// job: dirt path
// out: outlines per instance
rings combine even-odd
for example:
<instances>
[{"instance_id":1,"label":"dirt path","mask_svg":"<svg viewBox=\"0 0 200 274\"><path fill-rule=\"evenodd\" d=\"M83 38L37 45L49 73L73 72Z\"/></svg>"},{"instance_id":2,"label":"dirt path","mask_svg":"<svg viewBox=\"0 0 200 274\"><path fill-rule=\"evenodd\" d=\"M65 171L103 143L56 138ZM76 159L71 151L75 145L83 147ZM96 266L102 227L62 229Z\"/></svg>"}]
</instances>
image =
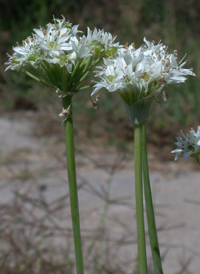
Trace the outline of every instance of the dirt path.
<instances>
[{"instance_id":1,"label":"dirt path","mask_svg":"<svg viewBox=\"0 0 200 274\"><path fill-rule=\"evenodd\" d=\"M111 249L115 258L119 258L125 262L136 258L136 247L134 181L133 159L131 155L123 155L116 152L102 149L98 152L79 146L77 153L79 193L82 232L85 239L84 244L86 250L91 244L91 239L87 240L89 235L94 233L93 229L104 227L104 240L109 239ZM0 198L1 204L8 204L13 202L17 195L26 195L34 200L35 204L44 201L48 204L56 204L59 199L68 195L65 153L65 145L55 137L34 137L35 126L32 113L25 116L19 115L17 116L11 115L5 118L0 117L0 171L1 185ZM167 163L154 163L150 159L150 167L154 167L150 172L151 181L156 212L156 218L161 252L164 257L163 265L165 274L186 273L199 274L200 264L199 258L200 252L200 176L199 170L194 170L180 159L178 163L171 162ZM66 202L61 214L53 220L56 225L63 228L67 226L71 230L69 202ZM36 209L32 203L31 209L37 217L43 214L41 209ZM57 237L55 243L62 245L64 241ZM106 209L105 199L109 200L109 205ZM183 265L188 265L185 270L181 271ZM148 255L150 258L149 246L148 244ZM130 269L126 268L129 274ZM105 218L101 217L105 214Z\"/></svg>"}]
</instances>

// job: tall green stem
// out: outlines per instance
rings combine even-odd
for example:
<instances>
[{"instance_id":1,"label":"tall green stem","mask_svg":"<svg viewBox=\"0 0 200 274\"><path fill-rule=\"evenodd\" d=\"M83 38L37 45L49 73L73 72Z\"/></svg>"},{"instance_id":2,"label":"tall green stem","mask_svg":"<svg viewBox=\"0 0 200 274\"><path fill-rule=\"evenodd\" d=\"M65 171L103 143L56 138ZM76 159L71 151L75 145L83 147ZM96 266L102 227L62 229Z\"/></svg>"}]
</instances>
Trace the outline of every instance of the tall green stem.
<instances>
[{"instance_id":1,"label":"tall green stem","mask_svg":"<svg viewBox=\"0 0 200 274\"><path fill-rule=\"evenodd\" d=\"M146 205L146 209L148 225L149 235L152 254L154 266L155 274L163 274L163 273L160 254L156 226L154 214L154 210L152 198L150 182L149 178L148 161L147 155L146 136L146 124L143 124L142 129L142 158L144 185L145 201Z\"/></svg>"},{"instance_id":2,"label":"tall green stem","mask_svg":"<svg viewBox=\"0 0 200 274\"><path fill-rule=\"evenodd\" d=\"M72 107L70 107L69 111L69 115L65 122L64 121L65 131L66 146L67 162L68 175L69 185L70 196L71 210L72 222L74 238L75 251L76 261L77 274L84 274L82 251L81 237L80 228L79 212L78 197L77 186L76 175L75 160L74 145L73 128ZM63 107L66 109L71 105L72 101L72 96L67 96L63 98Z\"/></svg>"},{"instance_id":3,"label":"tall green stem","mask_svg":"<svg viewBox=\"0 0 200 274\"><path fill-rule=\"evenodd\" d=\"M145 236L144 219L143 198L142 176L142 125L134 125L134 150L135 172L135 189L136 207L137 229L137 234L138 252L139 270L139 274L147 274L147 268L146 249Z\"/></svg>"}]
</instances>

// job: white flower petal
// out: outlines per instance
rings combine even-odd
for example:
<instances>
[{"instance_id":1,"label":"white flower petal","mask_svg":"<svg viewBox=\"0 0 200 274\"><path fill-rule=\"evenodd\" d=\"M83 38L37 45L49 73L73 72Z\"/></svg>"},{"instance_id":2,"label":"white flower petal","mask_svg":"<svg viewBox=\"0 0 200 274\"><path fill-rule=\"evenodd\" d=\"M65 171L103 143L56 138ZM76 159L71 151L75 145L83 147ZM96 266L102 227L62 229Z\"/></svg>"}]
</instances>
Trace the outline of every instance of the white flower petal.
<instances>
[{"instance_id":1,"label":"white flower petal","mask_svg":"<svg viewBox=\"0 0 200 274\"><path fill-rule=\"evenodd\" d=\"M179 138L181 137L176 137L177 141L179 141L174 144L178 147L174 150L170 152L172 153L176 153L175 161L181 153L182 151L183 153L183 158L185 163L186 163L189 157L192 156L196 158L199 158L200 156L200 127L199 125L197 132L194 131L194 129L191 129L189 133L190 134L185 135L181 130L181 132L184 138L185 139Z\"/></svg>"},{"instance_id":2,"label":"white flower petal","mask_svg":"<svg viewBox=\"0 0 200 274\"><path fill-rule=\"evenodd\" d=\"M167 47L160 42L156 45L144 38L145 45L142 46L137 49L134 48L134 45L127 46L126 48L118 48L117 55L113 58L104 59L104 65L99 66L95 76L100 78L101 86L107 89L108 91L113 92L114 85L116 87L116 91L121 87L121 91L130 90L131 93L135 93L135 100L143 98L147 96L157 96L162 93L165 86L171 84L182 83L186 80L188 75L196 76L192 71L193 70L181 68L185 63L178 64L176 54L168 54ZM114 76L112 80L116 85L105 80L110 78L110 74ZM88 29L88 39L92 39L90 31ZM108 72L112 70L112 74ZM129 98L133 98L132 94ZM94 35L97 35L97 30ZM131 83L132 88L129 87ZM119 83L121 80L121 86ZM162 100L164 101L164 96Z\"/></svg>"}]
</instances>

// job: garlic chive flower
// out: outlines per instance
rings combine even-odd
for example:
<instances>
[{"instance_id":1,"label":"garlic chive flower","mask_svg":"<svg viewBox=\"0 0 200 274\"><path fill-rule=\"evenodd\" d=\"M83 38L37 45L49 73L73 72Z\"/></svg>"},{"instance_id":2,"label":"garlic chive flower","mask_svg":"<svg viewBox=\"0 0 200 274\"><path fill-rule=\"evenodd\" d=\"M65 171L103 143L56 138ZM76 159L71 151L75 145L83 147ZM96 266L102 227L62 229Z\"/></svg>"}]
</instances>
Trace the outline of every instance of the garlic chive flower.
<instances>
[{"instance_id":1,"label":"garlic chive flower","mask_svg":"<svg viewBox=\"0 0 200 274\"><path fill-rule=\"evenodd\" d=\"M118 48L122 48L122 45L119 45L119 42L115 42L116 36L113 37L110 33L106 32L103 30L99 30L95 28L93 32L91 31L89 27L87 29L87 36L83 36L83 38L82 38L89 47L94 54L102 54L103 57L111 57L115 55L117 51Z\"/></svg>"},{"instance_id":2,"label":"garlic chive flower","mask_svg":"<svg viewBox=\"0 0 200 274\"><path fill-rule=\"evenodd\" d=\"M129 105L131 105L143 99L151 97L157 97L161 101L166 98L164 89L167 85L185 82L187 74L188 75L196 76L191 69L184 69L183 66L187 63L183 58L179 63L177 60L177 52L170 54L167 51L167 47L160 42L156 45L152 42L147 41L145 37L144 40L145 44L137 49L135 48L134 43L128 47L126 44L124 48L118 48L117 54L114 57L104 58L104 62L102 66L97 67L96 75L99 79L94 86L95 88L92 95L99 91L101 88L105 88L110 92L118 92L125 102Z\"/></svg>"},{"instance_id":3,"label":"garlic chive flower","mask_svg":"<svg viewBox=\"0 0 200 274\"><path fill-rule=\"evenodd\" d=\"M187 163L187 161L190 156L195 158L200 165L200 127L199 125L196 133L192 127L190 131L186 136L181 130L182 135L184 139L183 139L180 137L176 137L177 141L175 144L178 147L174 150L170 152L172 153L176 153L175 159L176 161L182 152L183 154L183 158L185 163Z\"/></svg>"},{"instance_id":4,"label":"garlic chive flower","mask_svg":"<svg viewBox=\"0 0 200 274\"><path fill-rule=\"evenodd\" d=\"M64 16L60 19L53 18L53 23L48 23L45 28L41 27L33 30L33 34L25 39L20 47L20 44L13 48L14 52L13 55L9 55L9 60L5 63L7 66L6 70L12 69L10 70L22 71L34 79L49 87L53 88L60 97L64 97L75 93L87 87L83 86L83 81L94 67L102 61L103 57L110 56L114 56L120 44L115 42L115 38L109 33L95 29L92 31L88 28L86 37L78 28L78 25L73 25L67 21Z\"/></svg>"}]
</instances>

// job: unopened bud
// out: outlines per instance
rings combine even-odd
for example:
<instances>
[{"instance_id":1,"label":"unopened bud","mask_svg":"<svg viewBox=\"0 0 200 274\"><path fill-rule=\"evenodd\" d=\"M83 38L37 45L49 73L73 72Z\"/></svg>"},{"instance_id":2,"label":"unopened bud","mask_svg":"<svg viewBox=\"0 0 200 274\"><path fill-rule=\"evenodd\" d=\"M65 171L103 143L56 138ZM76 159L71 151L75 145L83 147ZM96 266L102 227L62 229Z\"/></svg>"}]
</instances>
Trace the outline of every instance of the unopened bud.
<instances>
[{"instance_id":1,"label":"unopened bud","mask_svg":"<svg viewBox=\"0 0 200 274\"><path fill-rule=\"evenodd\" d=\"M90 45L92 48L95 54L96 55L100 55L104 50L105 49L103 44L98 41L93 41Z\"/></svg>"},{"instance_id":2,"label":"unopened bud","mask_svg":"<svg viewBox=\"0 0 200 274\"><path fill-rule=\"evenodd\" d=\"M117 54L117 48L115 47L112 47L108 48L105 52L105 57L108 57L106 58L111 57L115 56L116 52Z\"/></svg>"}]
</instances>

